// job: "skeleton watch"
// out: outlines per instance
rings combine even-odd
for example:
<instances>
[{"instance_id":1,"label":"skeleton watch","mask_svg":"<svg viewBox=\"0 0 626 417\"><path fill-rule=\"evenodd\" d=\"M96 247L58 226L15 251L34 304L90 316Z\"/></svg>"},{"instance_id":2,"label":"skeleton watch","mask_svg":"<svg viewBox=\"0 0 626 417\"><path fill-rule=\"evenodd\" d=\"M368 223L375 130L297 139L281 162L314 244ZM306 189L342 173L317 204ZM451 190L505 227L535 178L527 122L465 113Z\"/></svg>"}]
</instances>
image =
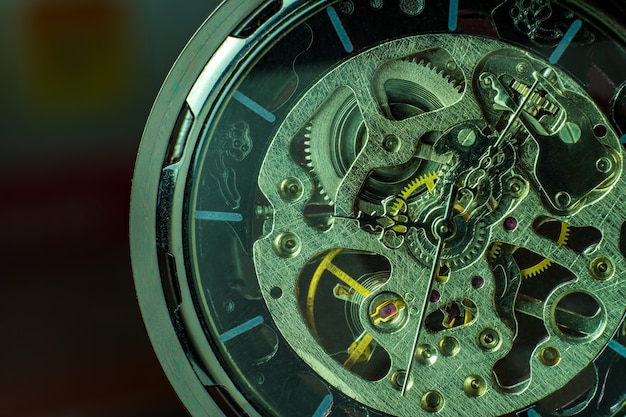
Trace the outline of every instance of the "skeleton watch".
<instances>
[{"instance_id":1,"label":"skeleton watch","mask_svg":"<svg viewBox=\"0 0 626 417\"><path fill-rule=\"evenodd\" d=\"M164 371L190 414L194 416L358 417L473 416L623 416L626 412L626 274L626 182L624 146L626 135L626 4L622 1L544 0L245 0L227 0L215 10L190 41L165 81L148 121L137 158L131 202L130 234L135 286L147 330Z\"/></svg>"}]
</instances>

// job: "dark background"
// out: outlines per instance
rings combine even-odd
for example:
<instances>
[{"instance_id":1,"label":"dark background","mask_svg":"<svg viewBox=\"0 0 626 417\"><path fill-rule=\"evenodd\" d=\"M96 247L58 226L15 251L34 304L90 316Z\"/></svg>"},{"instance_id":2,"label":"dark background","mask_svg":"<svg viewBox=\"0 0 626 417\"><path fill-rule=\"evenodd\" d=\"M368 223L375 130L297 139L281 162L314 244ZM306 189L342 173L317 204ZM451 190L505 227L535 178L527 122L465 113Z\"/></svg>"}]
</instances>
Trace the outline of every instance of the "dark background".
<instances>
[{"instance_id":1,"label":"dark background","mask_svg":"<svg viewBox=\"0 0 626 417\"><path fill-rule=\"evenodd\" d=\"M135 298L128 248L128 207L133 166L143 127L159 88L179 52L219 0L0 0L0 217L1 221L0 318L0 416L21 417L94 416L150 417L186 415L166 379L150 346Z\"/></svg>"}]
</instances>

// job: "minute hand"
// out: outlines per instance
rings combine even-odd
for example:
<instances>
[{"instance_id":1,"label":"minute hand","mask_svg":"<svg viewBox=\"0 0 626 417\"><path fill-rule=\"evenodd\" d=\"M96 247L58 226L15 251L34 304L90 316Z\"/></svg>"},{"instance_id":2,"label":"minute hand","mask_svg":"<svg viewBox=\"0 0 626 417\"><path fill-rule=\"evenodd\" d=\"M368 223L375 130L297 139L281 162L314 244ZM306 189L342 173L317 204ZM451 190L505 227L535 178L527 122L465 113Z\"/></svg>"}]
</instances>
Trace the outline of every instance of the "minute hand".
<instances>
[{"instance_id":1,"label":"minute hand","mask_svg":"<svg viewBox=\"0 0 626 417\"><path fill-rule=\"evenodd\" d=\"M424 295L422 302L421 309L417 310L421 313L419 320L412 346L404 380L400 396L404 396L406 392L410 375L413 365L418 342L425 315L425 311L434 280L437 274L441 257L448 234L453 226L450 220L458 189L454 183L450 183L449 186L448 198L443 217L439 219L435 229L435 235L438 241L435 253L431 267L427 290Z\"/></svg>"}]
</instances>

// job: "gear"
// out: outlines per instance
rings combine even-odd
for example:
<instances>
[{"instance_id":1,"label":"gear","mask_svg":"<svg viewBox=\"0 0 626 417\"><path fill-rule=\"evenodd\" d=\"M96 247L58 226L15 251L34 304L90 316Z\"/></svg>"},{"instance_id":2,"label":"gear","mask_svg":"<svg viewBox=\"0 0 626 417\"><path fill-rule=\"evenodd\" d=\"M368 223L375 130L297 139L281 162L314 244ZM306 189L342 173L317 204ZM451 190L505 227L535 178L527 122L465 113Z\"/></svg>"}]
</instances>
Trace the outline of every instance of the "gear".
<instances>
[{"instance_id":1,"label":"gear","mask_svg":"<svg viewBox=\"0 0 626 417\"><path fill-rule=\"evenodd\" d=\"M338 88L318 109L309 122L305 130L304 150L307 167L317 183L320 192L328 202L333 203L342 180L357 157L367 138L367 131L354 94L347 88ZM446 107L461 99L461 86L456 85L440 70L429 63L404 60L398 60L381 66L374 78L374 93L384 113L394 120L407 118ZM378 179L376 171L372 175L373 180L379 183L394 185L409 178L416 177L421 164L420 160L415 159L400 167L395 173L381 172ZM381 166L386 165L381 161Z\"/></svg>"},{"instance_id":2,"label":"gear","mask_svg":"<svg viewBox=\"0 0 626 417\"><path fill-rule=\"evenodd\" d=\"M396 60L382 66L374 77L373 84L374 92L384 113L391 119L400 120L416 116L423 113L436 110L453 104L461 98L460 86L455 84L444 72L429 62L408 60Z\"/></svg>"},{"instance_id":3,"label":"gear","mask_svg":"<svg viewBox=\"0 0 626 417\"><path fill-rule=\"evenodd\" d=\"M503 246L503 242L493 242L489 247L487 251L487 257L489 261L493 263L497 258L501 251Z\"/></svg>"},{"instance_id":4,"label":"gear","mask_svg":"<svg viewBox=\"0 0 626 417\"><path fill-rule=\"evenodd\" d=\"M544 272L553 264L552 260L544 257L544 258L534 264L533 265L520 270L522 279L532 278L539 275ZM564 222L560 222L560 229L558 239L555 241L560 245L567 246L571 228L569 224ZM504 245L502 242L493 242L487 250L487 256L490 262L494 262L501 251ZM518 247L512 247L510 252L514 252L520 248Z\"/></svg>"},{"instance_id":5,"label":"gear","mask_svg":"<svg viewBox=\"0 0 626 417\"><path fill-rule=\"evenodd\" d=\"M552 261L548 258L544 258L543 260L536 264L530 267L520 270L521 275L522 279L532 278L544 272L552 265Z\"/></svg>"},{"instance_id":6,"label":"gear","mask_svg":"<svg viewBox=\"0 0 626 417\"><path fill-rule=\"evenodd\" d=\"M405 186L392 205L391 214L395 214L401 211L410 197L424 186L425 186L430 193L434 189L435 183L438 177L438 172L430 172L414 179Z\"/></svg>"},{"instance_id":7,"label":"gear","mask_svg":"<svg viewBox=\"0 0 626 417\"><path fill-rule=\"evenodd\" d=\"M328 202L333 203L338 189L342 180L364 145L367 135L363 119L352 91L346 88L340 88L334 92L328 100L322 104L314 116L310 119L305 136L304 149L308 169L319 187L320 192Z\"/></svg>"},{"instance_id":8,"label":"gear","mask_svg":"<svg viewBox=\"0 0 626 417\"><path fill-rule=\"evenodd\" d=\"M547 97L538 92L533 92L529 98L528 102L533 104L535 109L533 114L535 115L541 111L554 115L559 111L559 107L551 102ZM511 89L517 92L522 97L526 95L531 89L531 87L519 81L514 79L510 84Z\"/></svg>"},{"instance_id":9,"label":"gear","mask_svg":"<svg viewBox=\"0 0 626 417\"><path fill-rule=\"evenodd\" d=\"M561 222L561 228L559 236L557 243L561 245L567 246L568 238L569 240L570 230L570 225L564 222Z\"/></svg>"}]
</instances>

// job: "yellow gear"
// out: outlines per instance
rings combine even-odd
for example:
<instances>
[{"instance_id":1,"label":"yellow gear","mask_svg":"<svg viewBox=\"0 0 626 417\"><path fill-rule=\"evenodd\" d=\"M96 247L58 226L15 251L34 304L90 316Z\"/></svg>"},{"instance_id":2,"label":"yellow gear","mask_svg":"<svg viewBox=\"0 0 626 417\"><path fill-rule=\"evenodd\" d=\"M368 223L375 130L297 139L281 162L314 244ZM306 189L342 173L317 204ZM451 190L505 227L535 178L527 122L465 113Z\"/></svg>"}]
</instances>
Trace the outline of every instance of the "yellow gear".
<instances>
[{"instance_id":1,"label":"yellow gear","mask_svg":"<svg viewBox=\"0 0 626 417\"><path fill-rule=\"evenodd\" d=\"M392 212L390 214L394 215L402 210L406 200L408 200L412 194L418 190L425 185L430 193L434 189L435 183L438 177L438 173L435 171L433 172L427 173L414 179L407 184L401 191L393 204L392 208Z\"/></svg>"},{"instance_id":2,"label":"yellow gear","mask_svg":"<svg viewBox=\"0 0 626 417\"><path fill-rule=\"evenodd\" d=\"M487 256L489 260L493 262L496 259L500 252L503 246L503 242L493 242L487 251Z\"/></svg>"},{"instance_id":3,"label":"yellow gear","mask_svg":"<svg viewBox=\"0 0 626 417\"><path fill-rule=\"evenodd\" d=\"M546 271L552 264L552 260L545 258L534 265L520 271L522 279L526 279L534 277ZM561 227L557 243L562 246L566 246L569 238L570 230L570 225L564 222L561 222ZM487 256L490 261L495 261L503 246L503 242L493 242L487 252ZM514 252L517 248L516 246L513 250Z\"/></svg>"},{"instance_id":4,"label":"yellow gear","mask_svg":"<svg viewBox=\"0 0 626 417\"><path fill-rule=\"evenodd\" d=\"M569 238L570 230L570 225L564 222L561 222L561 228L559 236L557 243L561 245L566 246Z\"/></svg>"},{"instance_id":5,"label":"yellow gear","mask_svg":"<svg viewBox=\"0 0 626 417\"><path fill-rule=\"evenodd\" d=\"M544 258L544 259L535 265L524 269L520 271L522 279L526 279L534 277L538 275L548 269L552 265L552 261L548 258Z\"/></svg>"}]
</instances>

